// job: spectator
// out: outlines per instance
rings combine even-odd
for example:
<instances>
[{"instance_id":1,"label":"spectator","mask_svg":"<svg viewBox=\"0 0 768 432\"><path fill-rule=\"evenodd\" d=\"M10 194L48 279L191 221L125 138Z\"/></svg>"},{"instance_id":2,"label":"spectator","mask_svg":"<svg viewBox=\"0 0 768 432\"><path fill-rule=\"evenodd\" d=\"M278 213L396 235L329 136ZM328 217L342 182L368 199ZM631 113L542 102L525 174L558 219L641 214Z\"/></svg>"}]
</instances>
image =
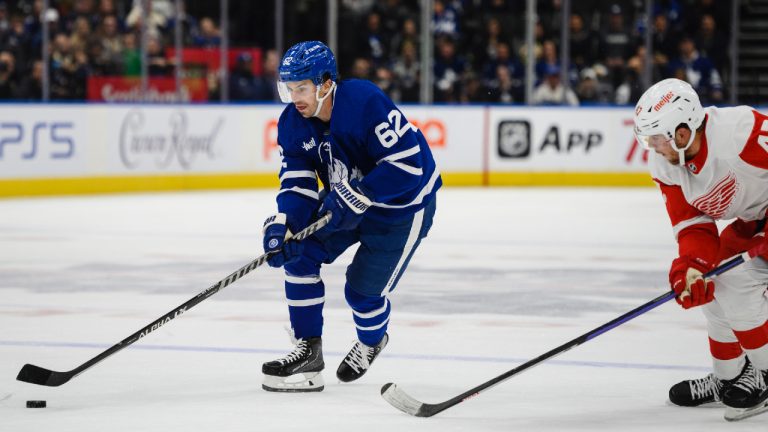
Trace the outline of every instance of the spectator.
<instances>
[{"instance_id":1,"label":"spectator","mask_svg":"<svg viewBox=\"0 0 768 432\"><path fill-rule=\"evenodd\" d=\"M18 99L30 101L42 101L42 86L43 64L42 60L35 60L32 65L31 73L23 77L19 86L18 93Z\"/></svg>"},{"instance_id":2,"label":"spectator","mask_svg":"<svg viewBox=\"0 0 768 432\"><path fill-rule=\"evenodd\" d=\"M577 14L572 14L569 22L571 35L570 38L570 45L571 63L579 70L581 70L589 65L593 64L595 60L595 49L594 42L596 38L591 33L591 31L584 26L584 21L581 15Z\"/></svg>"},{"instance_id":3,"label":"spectator","mask_svg":"<svg viewBox=\"0 0 768 432\"><path fill-rule=\"evenodd\" d=\"M90 21L84 16L78 16L72 25L72 29L70 39L70 43L74 51L80 49L85 50L90 42L92 37L92 31Z\"/></svg>"},{"instance_id":4,"label":"spectator","mask_svg":"<svg viewBox=\"0 0 768 432\"><path fill-rule=\"evenodd\" d=\"M280 58L278 54L274 49L266 50L264 57L262 75L259 80L260 81L259 90L257 93L257 100L270 101L279 101L280 99L277 92L278 70Z\"/></svg>"},{"instance_id":5,"label":"spectator","mask_svg":"<svg viewBox=\"0 0 768 432\"><path fill-rule=\"evenodd\" d=\"M119 33L123 33L126 31L126 27L124 19L119 15L117 10L115 6L114 0L100 0L96 16L97 16L96 27L97 27L99 23L103 23L106 18L110 16L115 18L117 22L117 29ZM182 6L184 3L182 1Z\"/></svg>"},{"instance_id":6,"label":"spectator","mask_svg":"<svg viewBox=\"0 0 768 432\"><path fill-rule=\"evenodd\" d=\"M209 17L205 17L200 20L200 32L192 37L192 42L195 47L204 48L215 48L220 46L221 42L221 37L220 32L213 20Z\"/></svg>"},{"instance_id":7,"label":"spectator","mask_svg":"<svg viewBox=\"0 0 768 432\"><path fill-rule=\"evenodd\" d=\"M245 52L238 55L234 66L229 76L230 83L229 85L230 99L234 101L252 101L261 99L259 93L261 89L259 88L261 84L252 72L253 62L251 54Z\"/></svg>"},{"instance_id":8,"label":"spectator","mask_svg":"<svg viewBox=\"0 0 768 432\"><path fill-rule=\"evenodd\" d=\"M411 10L400 0L387 0L384 2L378 2L374 9L377 12L381 19L381 25L385 34L396 34L403 27L403 23L412 16L417 16L418 14ZM399 46L397 48L394 52L399 52Z\"/></svg>"},{"instance_id":9,"label":"spectator","mask_svg":"<svg viewBox=\"0 0 768 432\"><path fill-rule=\"evenodd\" d=\"M497 64L495 71L496 71L496 76L494 80L490 81L487 87L487 101L494 103L510 104L516 101L517 97L519 96L512 77L512 73L509 68L509 67L504 64Z\"/></svg>"},{"instance_id":10,"label":"spectator","mask_svg":"<svg viewBox=\"0 0 768 432\"><path fill-rule=\"evenodd\" d=\"M4 34L10 30L10 22L8 14L6 2L4 1L0 1L0 34Z\"/></svg>"},{"instance_id":11,"label":"spectator","mask_svg":"<svg viewBox=\"0 0 768 432\"><path fill-rule=\"evenodd\" d=\"M351 72L351 77L353 78L370 80L372 78L371 73L371 62L367 58L359 57L354 60Z\"/></svg>"},{"instance_id":12,"label":"spectator","mask_svg":"<svg viewBox=\"0 0 768 432\"><path fill-rule=\"evenodd\" d=\"M180 12L182 31L182 44L185 46L190 46L194 45L193 41L193 37L199 34L200 30L198 20L186 11L186 2L182 0L181 4ZM168 19L168 30L169 34L174 34L176 24L176 14L175 14Z\"/></svg>"},{"instance_id":13,"label":"spectator","mask_svg":"<svg viewBox=\"0 0 768 432\"><path fill-rule=\"evenodd\" d=\"M71 34L77 32L77 21L81 19L85 20L90 28L93 28L97 26L99 17L95 12L95 7L94 0L75 0L74 2L72 11L68 14L62 17L62 29Z\"/></svg>"},{"instance_id":14,"label":"spectator","mask_svg":"<svg viewBox=\"0 0 768 432\"><path fill-rule=\"evenodd\" d=\"M170 60L165 57L159 37L155 37L149 36L147 46L148 70L149 76L171 76L173 73L173 65Z\"/></svg>"},{"instance_id":15,"label":"spectator","mask_svg":"<svg viewBox=\"0 0 768 432\"><path fill-rule=\"evenodd\" d=\"M122 39L124 48L122 54L123 75L129 77L141 76L141 54L138 45L137 38L135 33L126 33Z\"/></svg>"},{"instance_id":16,"label":"spectator","mask_svg":"<svg viewBox=\"0 0 768 432\"><path fill-rule=\"evenodd\" d=\"M497 17L489 17L485 25L485 30L481 38L474 43L470 53L473 55L473 64L477 67L487 64L497 59L497 48L499 43L507 41L503 34L500 22Z\"/></svg>"},{"instance_id":17,"label":"spectator","mask_svg":"<svg viewBox=\"0 0 768 432\"><path fill-rule=\"evenodd\" d=\"M390 52L392 56L401 55L403 50L403 47L406 43L414 46L417 53L419 52L420 46L420 36L418 33L418 28L415 20L411 18L408 18L403 21L401 30L394 35L390 43Z\"/></svg>"},{"instance_id":18,"label":"spectator","mask_svg":"<svg viewBox=\"0 0 768 432\"><path fill-rule=\"evenodd\" d=\"M124 40L118 32L118 19L113 15L108 15L104 17L98 32L95 44L100 45L99 55L92 57L93 62L98 65L104 75L118 75L122 72L124 57Z\"/></svg>"},{"instance_id":19,"label":"spectator","mask_svg":"<svg viewBox=\"0 0 768 432\"><path fill-rule=\"evenodd\" d=\"M419 102L420 80L420 65L416 49L416 45L410 41L405 41L401 49L401 55L396 60L393 67L393 72L399 88L402 102Z\"/></svg>"},{"instance_id":20,"label":"spectator","mask_svg":"<svg viewBox=\"0 0 768 432\"><path fill-rule=\"evenodd\" d=\"M360 45L357 53L371 60L374 66L377 66L386 63L388 58L388 49L389 43L381 29L381 23L379 13L372 12L367 17L366 25L363 36L360 39Z\"/></svg>"},{"instance_id":21,"label":"spectator","mask_svg":"<svg viewBox=\"0 0 768 432\"><path fill-rule=\"evenodd\" d=\"M661 67L666 67L670 59L674 58L677 53L680 35L670 25L666 14L662 13L657 13L654 18L652 37L652 43L654 55L654 63Z\"/></svg>"},{"instance_id":22,"label":"spectator","mask_svg":"<svg viewBox=\"0 0 768 432\"><path fill-rule=\"evenodd\" d=\"M534 91L531 103L535 105L566 105L575 106L579 105L579 101L573 90L562 85L560 78L560 68L556 66L549 66L545 72L545 77L543 81Z\"/></svg>"},{"instance_id":23,"label":"spectator","mask_svg":"<svg viewBox=\"0 0 768 432\"><path fill-rule=\"evenodd\" d=\"M624 82L617 88L616 93L615 103L619 105L635 105L646 89L642 84L641 79L644 62L644 57L637 55L629 59L627 63L627 69L624 75Z\"/></svg>"},{"instance_id":24,"label":"spectator","mask_svg":"<svg viewBox=\"0 0 768 432\"><path fill-rule=\"evenodd\" d=\"M480 79L480 77L470 71L465 74L462 93L461 92L460 103L466 103L481 102L487 99L483 93L485 90Z\"/></svg>"},{"instance_id":25,"label":"spectator","mask_svg":"<svg viewBox=\"0 0 768 432\"><path fill-rule=\"evenodd\" d=\"M50 59L50 91L52 99L72 99L74 94L77 64L71 45L70 37L64 33L59 33L55 37L52 43L52 49Z\"/></svg>"},{"instance_id":26,"label":"spectator","mask_svg":"<svg viewBox=\"0 0 768 432\"><path fill-rule=\"evenodd\" d=\"M631 35L625 25L621 7L617 4L613 4L610 8L610 12L608 18L608 24L600 39L600 52L603 56L605 65L610 72L613 86L617 86L622 80L622 74L625 66L625 62L629 55L633 50L633 43Z\"/></svg>"},{"instance_id":27,"label":"spectator","mask_svg":"<svg viewBox=\"0 0 768 432\"><path fill-rule=\"evenodd\" d=\"M452 39L447 37L439 39L436 47L438 54L434 62L434 80L435 84L434 99L437 102L457 102L461 93L461 81L463 76L467 69L467 65L463 58L457 55L455 43Z\"/></svg>"},{"instance_id":28,"label":"spectator","mask_svg":"<svg viewBox=\"0 0 768 432\"><path fill-rule=\"evenodd\" d=\"M728 40L716 27L716 20L710 15L703 15L701 19L701 25L695 37L695 44L699 49L701 55L710 58L714 64L715 68L720 72L727 62L728 44Z\"/></svg>"},{"instance_id":29,"label":"spectator","mask_svg":"<svg viewBox=\"0 0 768 432\"><path fill-rule=\"evenodd\" d=\"M723 100L722 83L720 76L710 59L701 55L697 50L693 40L686 36L681 39L679 46L679 57L670 62L670 67L673 72L681 70L685 71L685 81L689 82L699 95L703 104L715 104Z\"/></svg>"},{"instance_id":30,"label":"spectator","mask_svg":"<svg viewBox=\"0 0 768 432\"><path fill-rule=\"evenodd\" d=\"M375 75L373 82L386 94L395 102L400 102L400 92L395 79L394 80L394 75L390 69L384 66L380 66L376 68Z\"/></svg>"},{"instance_id":31,"label":"spectator","mask_svg":"<svg viewBox=\"0 0 768 432\"><path fill-rule=\"evenodd\" d=\"M459 16L454 7L446 4L446 1L442 0L435 0L433 4L433 18L432 23L433 33L435 37L440 37L444 36L458 41L460 28L459 25Z\"/></svg>"},{"instance_id":32,"label":"spectator","mask_svg":"<svg viewBox=\"0 0 768 432\"><path fill-rule=\"evenodd\" d=\"M499 66L504 66L504 85L510 87L504 91L510 91L510 100L504 103L509 103L513 100L522 100L524 79L525 72L522 63L512 56L510 48L508 44L504 42L497 43L496 54L496 58L484 65L483 84L490 91L494 91L498 90L501 83L499 72Z\"/></svg>"},{"instance_id":33,"label":"spectator","mask_svg":"<svg viewBox=\"0 0 768 432\"><path fill-rule=\"evenodd\" d=\"M10 51L2 51L0 54L0 99L12 99L17 97L18 93L18 79L15 67L15 59L13 55Z\"/></svg>"},{"instance_id":34,"label":"spectator","mask_svg":"<svg viewBox=\"0 0 768 432\"><path fill-rule=\"evenodd\" d=\"M599 80L597 72L592 68L584 68L580 74L581 79L577 86L576 92L578 98L581 103L588 103L603 104L612 102L611 96L613 92L610 84Z\"/></svg>"},{"instance_id":35,"label":"spectator","mask_svg":"<svg viewBox=\"0 0 768 432\"><path fill-rule=\"evenodd\" d=\"M147 13L147 30L150 36L155 37L159 37L167 27L169 17L172 16L173 8L168 0L148 0L150 3L150 7ZM126 19L126 24L132 31L140 32L142 25L141 21L143 8L142 3L146 0L134 0L133 6Z\"/></svg>"},{"instance_id":36,"label":"spectator","mask_svg":"<svg viewBox=\"0 0 768 432\"><path fill-rule=\"evenodd\" d=\"M3 47L13 53L16 59L18 65L25 65L27 57L32 52L27 47L28 38L25 32L24 19L20 16L11 16L10 28L7 32L3 33L1 42Z\"/></svg>"}]
</instances>

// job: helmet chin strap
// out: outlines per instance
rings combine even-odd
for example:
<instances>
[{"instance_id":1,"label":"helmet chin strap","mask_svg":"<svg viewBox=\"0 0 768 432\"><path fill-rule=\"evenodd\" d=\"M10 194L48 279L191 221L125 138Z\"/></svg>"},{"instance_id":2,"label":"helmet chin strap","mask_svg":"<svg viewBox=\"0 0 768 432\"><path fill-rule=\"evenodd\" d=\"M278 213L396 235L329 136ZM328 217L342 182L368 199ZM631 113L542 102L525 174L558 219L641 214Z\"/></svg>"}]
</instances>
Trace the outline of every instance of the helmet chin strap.
<instances>
[{"instance_id":1,"label":"helmet chin strap","mask_svg":"<svg viewBox=\"0 0 768 432\"><path fill-rule=\"evenodd\" d=\"M321 86L317 86L316 91L316 99L318 103L317 107L312 117L317 117L321 110L324 102L331 94L335 92L336 84L333 80L331 87L324 97L320 97L320 92Z\"/></svg>"},{"instance_id":2,"label":"helmet chin strap","mask_svg":"<svg viewBox=\"0 0 768 432\"><path fill-rule=\"evenodd\" d=\"M674 139L672 140L673 146L677 151L679 155L679 164L681 167L685 167L685 152L692 144L695 138L696 132L692 129L690 137L686 146L682 148L678 148Z\"/></svg>"}]
</instances>

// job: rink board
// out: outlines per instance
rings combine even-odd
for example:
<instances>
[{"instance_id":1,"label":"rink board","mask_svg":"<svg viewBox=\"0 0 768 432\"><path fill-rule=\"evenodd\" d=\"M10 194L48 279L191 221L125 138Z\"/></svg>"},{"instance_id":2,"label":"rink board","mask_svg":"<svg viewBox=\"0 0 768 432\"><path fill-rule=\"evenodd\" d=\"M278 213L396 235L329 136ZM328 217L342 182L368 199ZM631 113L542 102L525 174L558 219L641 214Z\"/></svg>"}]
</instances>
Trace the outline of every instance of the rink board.
<instances>
[{"instance_id":1,"label":"rink board","mask_svg":"<svg viewBox=\"0 0 768 432\"><path fill-rule=\"evenodd\" d=\"M5 104L0 109L0 136L0 196L15 196L208 189L273 188L278 186L277 177L280 161L277 145L277 122L283 105L220 106L214 105L28 105ZM487 106L412 106L402 108L405 115L427 138L447 186L511 185L550 186L651 186L647 172L645 151L638 147L632 135L632 110L624 108L542 108Z\"/></svg>"}]
</instances>

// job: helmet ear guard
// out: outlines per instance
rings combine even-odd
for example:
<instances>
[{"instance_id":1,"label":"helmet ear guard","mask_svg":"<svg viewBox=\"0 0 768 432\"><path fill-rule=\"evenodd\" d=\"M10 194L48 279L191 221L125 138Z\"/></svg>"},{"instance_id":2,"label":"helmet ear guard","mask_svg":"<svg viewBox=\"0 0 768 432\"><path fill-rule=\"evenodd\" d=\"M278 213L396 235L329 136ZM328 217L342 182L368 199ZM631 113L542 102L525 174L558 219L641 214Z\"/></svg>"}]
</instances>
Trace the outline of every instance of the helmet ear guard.
<instances>
[{"instance_id":1,"label":"helmet ear guard","mask_svg":"<svg viewBox=\"0 0 768 432\"><path fill-rule=\"evenodd\" d=\"M650 149L650 142L652 138L660 136L669 141L673 149L677 151L680 156L680 165L685 166L685 152L692 144L695 138L695 133L704 121L704 110L694 89L686 82L676 79L665 79L653 85L642 95L635 108L634 121L635 125L634 132L637 139L646 149ZM676 131L680 126L685 126L692 132L687 144L683 147L678 147L674 139Z\"/></svg>"}]
</instances>

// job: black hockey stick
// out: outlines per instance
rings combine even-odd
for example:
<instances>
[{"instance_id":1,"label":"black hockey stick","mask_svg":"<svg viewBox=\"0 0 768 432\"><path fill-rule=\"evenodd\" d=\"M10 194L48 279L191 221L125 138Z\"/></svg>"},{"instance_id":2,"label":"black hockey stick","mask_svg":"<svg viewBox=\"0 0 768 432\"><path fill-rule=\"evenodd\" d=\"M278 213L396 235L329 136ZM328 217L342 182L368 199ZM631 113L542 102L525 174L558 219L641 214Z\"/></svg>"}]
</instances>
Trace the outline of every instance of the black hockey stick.
<instances>
[{"instance_id":1,"label":"black hockey stick","mask_svg":"<svg viewBox=\"0 0 768 432\"><path fill-rule=\"evenodd\" d=\"M54 371L30 364L25 364L17 375L17 380L34 384L55 387L63 384L110 356L125 348L181 315L188 310L244 276L264 263L272 255L277 252L270 252L262 255L179 306L95 357L74 369L66 372ZM289 241L301 241L326 225L331 220L331 213L326 213L325 215L309 226L292 237Z\"/></svg>"},{"instance_id":2,"label":"black hockey stick","mask_svg":"<svg viewBox=\"0 0 768 432\"><path fill-rule=\"evenodd\" d=\"M565 352L665 303L675 297L674 291L670 291L642 305L601 326L539 356L486 382L444 402L432 404L421 402L409 395L392 383L385 384L381 390L382 397L394 407L408 414L419 417L430 417L478 395L482 392L508 379L517 374ZM768 252L768 242L764 242L754 248L735 257L703 275L706 279L719 275L764 253Z\"/></svg>"}]
</instances>

